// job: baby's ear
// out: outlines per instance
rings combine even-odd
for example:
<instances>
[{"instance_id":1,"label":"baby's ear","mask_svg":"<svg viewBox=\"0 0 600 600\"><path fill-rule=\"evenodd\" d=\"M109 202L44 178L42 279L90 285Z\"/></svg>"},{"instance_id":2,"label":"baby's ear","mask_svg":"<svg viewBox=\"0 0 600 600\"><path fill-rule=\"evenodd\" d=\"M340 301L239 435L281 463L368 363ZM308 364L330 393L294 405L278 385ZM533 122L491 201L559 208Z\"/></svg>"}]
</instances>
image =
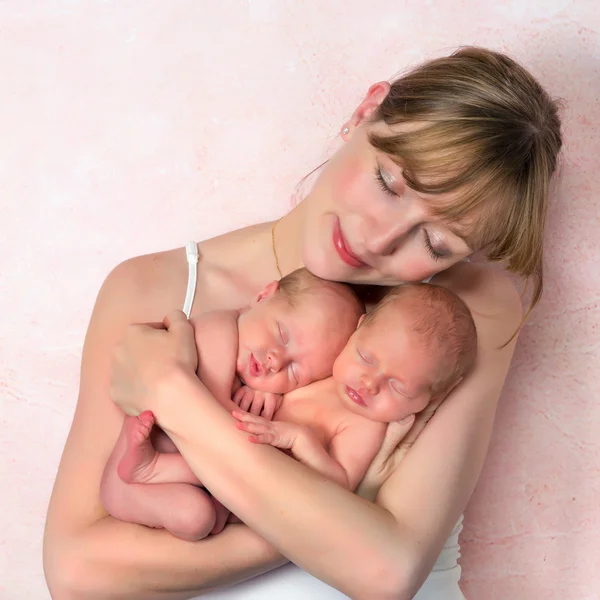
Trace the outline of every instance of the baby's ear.
<instances>
[{"instance_id":1,"label":"baby's ear","mask_svg":"<svg viewBox=\"0 0 600 600\"><path fill-rule=\"evenodd\" d=\"M360 317L358 321L357 326L356 328L358 329L364 320L365 316L366 318L366 313L363 313Z\"/></svg>"},{"instance_id":2,"label":"baby's ear","mask_svg":"<svg viewBox=\"0 0 600 600\"><path fill-rule=\"evenodd\" d=\"M259 302L271 298L277 291L279 287L279 283L276 279L267 285L258 295L256 301Z\"/></svg>"}]
</instances>

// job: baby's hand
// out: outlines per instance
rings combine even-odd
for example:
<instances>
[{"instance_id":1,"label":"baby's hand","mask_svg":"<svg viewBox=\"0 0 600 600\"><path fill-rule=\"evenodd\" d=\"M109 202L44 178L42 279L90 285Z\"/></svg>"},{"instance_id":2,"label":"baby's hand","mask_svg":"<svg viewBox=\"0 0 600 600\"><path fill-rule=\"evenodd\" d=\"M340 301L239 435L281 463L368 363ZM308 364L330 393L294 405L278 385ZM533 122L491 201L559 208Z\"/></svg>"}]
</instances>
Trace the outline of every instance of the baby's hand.
<instances>
[{"instance_id":1,"label":"baby's hand","mask_svg":"<svg viewBox=\"0 0 600 600\"><path fill-rule=\"evenodd\" d=\"M283 398L282 394L276 394L265 392L256 391L246 386L241 386L234 395L233 402L243 411L257 416L261 416L268 421L272 420L275 413L281 405Z\"/></svg>"},{"instance_id":2,"label":"baby's hand","mask_svg":"<svg viewBox=\"0 0 600 600\"><path fill-rule=\"evenodd\" d=\"M233 411L231 415L239 421L236 425L238 429L245 431L251 434L248 440L254 443L268 444L281 449L292 449L300 437L306 433L307 428L293 423L274 421L269 421L261 417L246 412L238 411Z\"/></svg>"}]
</instances>

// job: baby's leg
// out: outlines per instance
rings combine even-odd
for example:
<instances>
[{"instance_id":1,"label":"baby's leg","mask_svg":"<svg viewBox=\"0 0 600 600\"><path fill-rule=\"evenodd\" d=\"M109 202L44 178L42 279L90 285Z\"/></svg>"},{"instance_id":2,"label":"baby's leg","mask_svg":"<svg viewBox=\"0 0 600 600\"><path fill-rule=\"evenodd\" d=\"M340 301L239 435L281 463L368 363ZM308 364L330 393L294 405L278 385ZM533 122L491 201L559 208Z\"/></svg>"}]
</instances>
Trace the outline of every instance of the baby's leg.
<instances>
[{"instance_id":1,"label":"baby's leg","mask_svg":"<svg viewBox=\"0 0 600 600\"><path fill-rule=\"evenodd\" d=\"M137 417L125 417L120 439L125 441L125 450L117 467L117 471L122 480L128 483L185 483L199 486L200 482L179 453L159 453L154 447L150 436L154 423L154 415L149 411L145 411Z\"/></svg>"},{"instance_id":2,"label":"baby's leg","mask_svg":"<svg viewBox=\"0 0 600 600\"><path fill-rule=\"evenodd\" d=\"M113 517L126 522L135 523L155 528L163 528L169 531L175 536L188 541L196 541L202 539L211 533L216 523L215 510L211 498L198 487L188 484L128 484L122 481L116 471L116 461L108 462L101 485L101 499L106 509Z\"/></svg>"},{"instance_id":3,"label":"baby's leg","mask_svg":"<svg viewBox=\"0 0 600 600\"><path fill-rule=\"evenodd\" d=\"M118 467L127 451L130 437L138 437L130 433L135 429L126 420L122 433L105 468L101 484L100 496L105 508L113 517L127 522L136 523L156 528L165 528L177 537L190 541L195 541L206 537L218 523L213 502L206 493L194 485L183 483L163 483L149 484L127 483L119 476ZM144 418L146 425L148 421Z\"/></svg>"}]
</instances>

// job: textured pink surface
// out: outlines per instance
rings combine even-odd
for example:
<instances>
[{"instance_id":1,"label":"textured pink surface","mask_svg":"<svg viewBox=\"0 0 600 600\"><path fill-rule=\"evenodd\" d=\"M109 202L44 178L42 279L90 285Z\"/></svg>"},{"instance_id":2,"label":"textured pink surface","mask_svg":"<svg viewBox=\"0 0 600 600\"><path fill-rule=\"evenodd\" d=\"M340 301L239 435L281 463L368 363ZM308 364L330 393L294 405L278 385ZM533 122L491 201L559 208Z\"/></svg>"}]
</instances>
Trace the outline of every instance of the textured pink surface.
<instances>
[{"instance_id":1,"label":"textured pink surface","mask_svg":"<svg viewBox=\"0 0 600 600\"><path fill-rule=\"evenodd\" d=\"M114 264L130 255L167 248L283 213L295 183L321 160L342 124L371 82L389 77L399 69L462 44L477 43L510 52L531 68L553 94L565 98L566 151L559 197L551 211L548 235L546 297L522 334L514 365L499 411L497 426L485 473L467 513L463 557L465 593L469 599L554 600L600 598L600 572L597 561L600 538L600 465L599 271L600 12L595 1L543 0L506 2L385 0L315 3L272 0L209 2L186 0L75 1L9 0L0 3L0 223L0 302L0 479L3 483L0 535L0 599L47 599L40 558L44 514L61 451L75 405L81 347L92 304L101 281Z\"/></svg>"}]
</instances>

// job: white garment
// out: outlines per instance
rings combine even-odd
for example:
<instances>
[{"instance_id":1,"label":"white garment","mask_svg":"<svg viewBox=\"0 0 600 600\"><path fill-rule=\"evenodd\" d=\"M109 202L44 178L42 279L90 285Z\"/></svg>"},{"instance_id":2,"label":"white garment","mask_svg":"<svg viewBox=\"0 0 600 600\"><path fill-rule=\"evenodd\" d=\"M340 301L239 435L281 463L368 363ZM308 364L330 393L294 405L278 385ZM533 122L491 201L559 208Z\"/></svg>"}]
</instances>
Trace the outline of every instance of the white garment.
<instances>
[{"instance_id":1,"label":"white garment","mask_svg":"<svg viewBox=\"0 0 600 600\"><path fill-rule=\"evenodd\" d=\"M198 597L202 600L309 600L315 598L322 600L337 600L348 599L346 595L319 580L295 565L289 564L232 587L214 591ZM462 515L437 560L431 573L413 600L466 600L458 585L462 570L458 564L460 549L458 538L462 527ZM195 242L189 242L186 246L186 254L189 267L188 285L184 307L185 314L189 317L196 289L196 278L198 258L198 250Z\"/></svg>"}]
</instances>

